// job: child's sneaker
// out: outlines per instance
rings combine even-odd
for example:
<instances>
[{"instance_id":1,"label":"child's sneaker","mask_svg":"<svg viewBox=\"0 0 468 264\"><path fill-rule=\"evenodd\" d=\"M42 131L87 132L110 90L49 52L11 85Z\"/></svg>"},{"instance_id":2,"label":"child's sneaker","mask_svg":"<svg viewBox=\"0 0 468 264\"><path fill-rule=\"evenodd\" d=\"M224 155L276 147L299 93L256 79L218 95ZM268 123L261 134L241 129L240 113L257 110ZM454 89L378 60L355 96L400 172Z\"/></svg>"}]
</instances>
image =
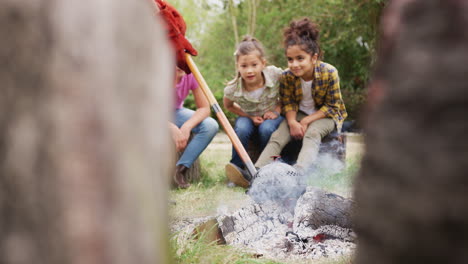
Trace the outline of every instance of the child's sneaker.
<instances>
[{"instance_id":1,"label":"child's sneaker","mask_svg":"<svg viewBox=\"0 0 468 264\"><path fill-rule=\"evenodd\" d=\"M244 188L248 188L250 185L250 180L249 182L250 177L248 177L247 172L232 163L230 163L225 166L225 172L228 179L235 184Z\"/></svg>"}]
</instances>

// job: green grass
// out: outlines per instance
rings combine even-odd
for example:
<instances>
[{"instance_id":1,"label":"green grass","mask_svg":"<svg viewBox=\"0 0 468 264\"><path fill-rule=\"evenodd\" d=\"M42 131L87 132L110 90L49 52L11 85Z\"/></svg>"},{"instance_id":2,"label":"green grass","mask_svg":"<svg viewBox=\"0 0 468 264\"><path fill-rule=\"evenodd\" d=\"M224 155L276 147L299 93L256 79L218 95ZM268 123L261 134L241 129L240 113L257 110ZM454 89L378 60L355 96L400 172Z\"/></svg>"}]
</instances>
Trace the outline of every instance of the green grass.
<instances>
[{"instance_id":1,"label":"green grass","mask_svg":"<svg viewBox=\"0 0 468 264\"><path fill-rule=\"evenodd\" d=\"M217 245L216 242L207 242L204 235L206 233L202 233L201 237L197 239L193 237L184 244L182 245L176 242L176 238L171 240L172 255L176 263L201 263L208 263L212 264L223 263L241 264L246 263L257 264L280 264L280 262L264 259L260 259L251 253L245 252L231 246Z\"/></svg>"}]
</instances>

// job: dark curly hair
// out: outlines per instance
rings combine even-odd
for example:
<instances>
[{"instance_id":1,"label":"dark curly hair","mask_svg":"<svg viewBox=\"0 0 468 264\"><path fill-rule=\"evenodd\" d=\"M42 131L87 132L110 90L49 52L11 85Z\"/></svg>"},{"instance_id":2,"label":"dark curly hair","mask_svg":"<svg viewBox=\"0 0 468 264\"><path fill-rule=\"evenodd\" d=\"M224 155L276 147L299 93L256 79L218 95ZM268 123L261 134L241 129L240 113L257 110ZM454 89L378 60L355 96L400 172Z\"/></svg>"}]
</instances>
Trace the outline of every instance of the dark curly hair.
<instances>
[{"instance_id":1,"label":"dark curly hair","mask_svg":"<svg viewBox=\"0 0 468 264\"><path fill-rule=\"evenodd\" d=\"M303 19L293 20L288 27L285 28L283 33L284 41L284 48L286 49L292 46L297 45L301 47L304 51L312 55L317 54L320 59L322 56L322 54L319 43L320 32L319 31L319 26L313 22L308 18L301 18Z\"/></svg>"}]
</instances>

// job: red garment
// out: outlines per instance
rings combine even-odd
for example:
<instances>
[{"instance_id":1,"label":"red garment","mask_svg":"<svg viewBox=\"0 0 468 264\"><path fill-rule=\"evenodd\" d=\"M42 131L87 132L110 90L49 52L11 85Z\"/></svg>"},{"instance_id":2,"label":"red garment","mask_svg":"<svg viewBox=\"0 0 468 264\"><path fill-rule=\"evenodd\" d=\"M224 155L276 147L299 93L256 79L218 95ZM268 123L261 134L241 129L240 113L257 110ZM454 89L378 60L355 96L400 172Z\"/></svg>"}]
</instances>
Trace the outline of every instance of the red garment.
<instances>
[{"instance_id":1,"label":"red garment","mask_svg":"<svg viewBox=\"0 0 468 264\"><path fill-rule=\"evenodd\" d=\"M155 0L160 10L159 14L160 14L166 23L168 35L172 43L176 53L177 66L188 74L191 72L186 62L185 52L195 56L199 53L195 50L192 46L190 42L185 38L186 26L185 22L183 18L176 9L167 3L160 0Z\"/></svg>"}]
</instances>

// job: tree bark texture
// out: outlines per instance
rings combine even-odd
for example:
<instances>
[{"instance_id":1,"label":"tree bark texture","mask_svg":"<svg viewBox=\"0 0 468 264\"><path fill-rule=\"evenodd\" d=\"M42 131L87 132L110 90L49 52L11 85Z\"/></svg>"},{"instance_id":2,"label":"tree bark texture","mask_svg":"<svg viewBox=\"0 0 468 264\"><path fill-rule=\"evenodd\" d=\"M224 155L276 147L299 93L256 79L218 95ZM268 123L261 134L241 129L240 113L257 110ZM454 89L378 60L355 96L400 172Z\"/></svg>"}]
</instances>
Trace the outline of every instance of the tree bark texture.
<instances>
[{"instance_id":1,"label":"tree bark texture","mask_svg":"<svg viewBox=\"0 0 468 264\"><path fill-rule=\"evenodd\" d=\"M411 1L395 1L389 5L383 17L383 28L380 54L372 87L379 96L371 98L372 107L367 119L364 157L361 170L356 181L355 197L356 203L355 223L358 236L357 264L424 263L468 263L468 151L467 134L468 92L467 87L468 35L466 14L468 10L468 3L464 1L415 0Z\"/></svg>"},{"instance_id":2,"label":"tree bark texture","mask_svg":"<svg viewBox=\"0 0 468 264\"><path fill-rule=\"evenodd\" d=\"M128 0L50 1L2 0L0 4L0 33L3 37L0 46L0 182L0 263L87 263L167 263L166 226L166 192L169 170L170 137L166 128L170 112L173 60L164 32L149 2Z\"/></svg>"}]
</instances>

